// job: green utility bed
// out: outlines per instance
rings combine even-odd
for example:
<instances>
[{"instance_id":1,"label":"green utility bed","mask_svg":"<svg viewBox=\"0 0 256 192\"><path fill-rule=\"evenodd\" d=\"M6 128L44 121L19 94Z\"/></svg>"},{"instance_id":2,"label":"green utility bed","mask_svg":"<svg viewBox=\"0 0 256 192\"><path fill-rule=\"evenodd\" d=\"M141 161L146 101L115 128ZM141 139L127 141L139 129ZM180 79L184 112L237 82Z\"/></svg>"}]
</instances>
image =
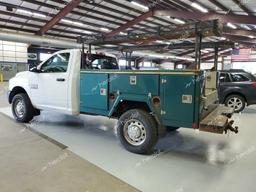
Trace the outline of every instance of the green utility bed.
<instances>
[{"instance_id":1,"label":"green utility bed","mask_svg":"<svg viewBox=\"0 0 256 192\"><path fill-rule=\"evenodd\" d=\"M220 134L229 130L238 132L237 128L232 127L233 121L228 121L232 115L233 111L226 107L218 105L217 84L217 72L193 71L156 71L158 70L151 71L129 70L122 71L116 70L85 70L80 73L81 78L80 85L80 109L81 113L107 116L111 118L118 118L117 127L117 134L121 142L126 149L132 152L139 153L147 153L153 148L157 141L157 138L165 135L167 129L176 129L180 127L192 128Z\"/></svg>"},{"instance_id":2,"label":"green utility bed","mask_svg":"<svg viewBox=\"0 0 256 192\"><path fill-rule=\"evenodd\" d=\"M204 73L197 71L156 71L158 70L151 71L127 70L123 71L99 70L86 70L81 72L80 95L81 104L80 109L81 113L86 113L102 115L111 117L119 113L120 105L127 103L130 105L137 104L142 104L143 107L147 107L151 112L155 114L157 118L162 125L176 127L193 127L199 124L200 112L200 98L201 92L200 85L203 79L199 77Z\"/></svg>"}]
</instances>

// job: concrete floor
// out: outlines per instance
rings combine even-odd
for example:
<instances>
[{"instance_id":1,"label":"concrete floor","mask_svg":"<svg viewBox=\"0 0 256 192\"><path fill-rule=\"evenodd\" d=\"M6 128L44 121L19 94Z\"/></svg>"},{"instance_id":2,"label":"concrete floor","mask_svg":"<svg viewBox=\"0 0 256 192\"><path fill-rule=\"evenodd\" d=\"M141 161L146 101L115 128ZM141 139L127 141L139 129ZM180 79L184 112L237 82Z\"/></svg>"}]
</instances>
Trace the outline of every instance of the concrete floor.
<instances>
[{"instance_id":1,"label":"concrete floor","mask_svg":"<svg viewBox=\"0 0 256 192\"><path fill-rule=\"evenodd\" d=\"M16 123L10 118L0 113L0 179L0 192L73 192L103 192L107 191L111 192L116 191L116 192L125 191L129 192L138 191L134 188L84 159L75 154L68 149L64 149L62 145L58 145L54 142L51 142L29 130L25 125ZM0 107L8 105L3 94L0 94ZM0 83L0 89L3 93L3 85Z\"/></svg>"},{"instance_id":2,"label":"concrete floor","mask_svg":"<svg viewBox=\"0 0 256 192\"><path fill-rule=\"evenodd\" d=\"M181 129L177 132L169 133L167 137L159 141L156 147L156 153L149 156L138 155L127 152L119 143L115 136L114 132L115 120L109 120L104 117L98 117L86 116L74 117L48 112L44 112L30 124L26 125L31 128L40 132L54 139L67 146L69 150L124 181L142 191L164 191L181 192L185 191L196 192L200 191L215 192L222 192L226 191L239 192L241 191L252 192L256 191L256 187L254 183L256 176L256 142L255 138L256 132L255 126L256 120L256 106L247 108L243 113L234 115L236 124L240 127L240 131L238 135L231 133L227 135L218 135L207 133L199 132L187 129ZM0 111L11 116L10 112L10 108L0 108Z\"/></svg>"}]
</instances>

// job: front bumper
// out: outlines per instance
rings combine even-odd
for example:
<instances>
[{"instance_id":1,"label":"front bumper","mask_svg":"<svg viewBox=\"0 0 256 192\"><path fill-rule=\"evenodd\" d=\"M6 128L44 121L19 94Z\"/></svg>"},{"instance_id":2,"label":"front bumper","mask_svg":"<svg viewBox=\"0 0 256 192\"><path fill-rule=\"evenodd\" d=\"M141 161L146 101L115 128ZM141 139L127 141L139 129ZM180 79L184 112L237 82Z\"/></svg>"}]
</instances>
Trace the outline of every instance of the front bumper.
<instances>
[{"instance_id":1,"label":"front bumper","mask_svg":"<svg viewBox=\"0 0 256 192\"><path fill-rule=\"evenodd\" d=\"M10 97L10 95L11 91L8 91L7 94L7 99L9 103L10 104L11 104Z\"/></svg>"},{"instance_id":2,"label":"front bumper","mask_svg":"<svg viewBox=\"0 0 256 192\"><path fill-rule=\"evenodd\" d=\"M204 131L209 132L221 134L225 133L229 130L233 132L238 133L238 127L233 127L234 121L229 119L233 116L234 110L231 108L220 105L210 113L200 122L199 129L200 131Z\"/></svg>"}]
</instances>

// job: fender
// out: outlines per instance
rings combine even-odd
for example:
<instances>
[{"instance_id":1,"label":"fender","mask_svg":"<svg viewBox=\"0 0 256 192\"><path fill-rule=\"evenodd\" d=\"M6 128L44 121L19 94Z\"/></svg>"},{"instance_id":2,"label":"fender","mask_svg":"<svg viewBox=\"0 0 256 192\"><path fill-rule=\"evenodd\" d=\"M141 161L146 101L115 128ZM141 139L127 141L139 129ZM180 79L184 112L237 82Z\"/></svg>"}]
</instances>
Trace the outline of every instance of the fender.
<instances>
[{"instance_id":1,"label":"fender","mask_svg":"<svg viewBox=\"0 0 256 192\"><path fill-rule=\"evenodd\" d=\"M123 95L118 95L116 99L113 104L113 105L108 114L108 116L112 116L115 111L115 110L119 103L125 100L126 101L130 101L145 102L148 106L150 110L154 113L155 111L154 107L152 105L151 101L151 97L144 95L125 94L121 94Z\"/></svg>"},{"instance_id":2,"label":"fender","mask_svg":"<svg viewBox=\"0 0 256 192\"><path fill-rule=\"evenodd\" d=\"M123 101L131 101L142 102L146 103L150 110L154 116L155 117L158 129L158 136L161 137L165 136L166 132L166 128L165 126L161 126L161 117L159 113L156 109L152 104L152 97L147 95L143 95L125 94L121 94L123 95L118 95L111 108L108 114L108 117L111 117L115 111L118 106L118 104L122 102Z\"/></svg>"},{"instance_id":3,"label":"fender","mask_svg":"<svg viewBox=\"0 0 256 192\"><path fill-rule=\"evenodd\" d=\"M30 72L26 71L27 72L21 72L17 74L14 78L10 79L9 84L9 98L8 96L9 103L11 103L12 97L16 94L20 92L25 92L29 97L31 99L31 95L30 91L29 82L29 78ZM33 105L33 101L31 100L31 101Z\"/></svg>"}]
</instances>

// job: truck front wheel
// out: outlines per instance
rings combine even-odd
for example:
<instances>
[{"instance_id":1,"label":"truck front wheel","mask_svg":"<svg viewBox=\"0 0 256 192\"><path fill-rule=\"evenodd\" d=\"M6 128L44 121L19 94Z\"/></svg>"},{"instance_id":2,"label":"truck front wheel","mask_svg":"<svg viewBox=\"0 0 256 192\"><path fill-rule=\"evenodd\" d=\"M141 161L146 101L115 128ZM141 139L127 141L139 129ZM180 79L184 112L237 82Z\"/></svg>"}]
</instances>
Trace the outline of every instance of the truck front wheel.
<instances>
[{"instance_id":1,"label":"truck front wheel","mask_svg":"<svg viewBox=\"0 0 256 192\"><path fill-rule=\"evenodd\" d=\"M139 109L133 109L124 113L119 119L117 127L117 134L121 143L127 150L132 152L135 153L144 154L148 154L156 143L157 141L157 126L155 121L152 115L149 114L149 113Z\"/></svg>"},{"instance_id":2,"label":"truck front wheel","mask_svg":"<svg viewBox=\"0 0 256 192\"><path fill-rule=\"evenodd\" d=\"M12 112L14 117L16 121L24 123L26 123L32 120L34 116L34 111L35 111L27 94L21 93L16 95L15 95L12 100Z\"/></svg>"}]
</instances>

